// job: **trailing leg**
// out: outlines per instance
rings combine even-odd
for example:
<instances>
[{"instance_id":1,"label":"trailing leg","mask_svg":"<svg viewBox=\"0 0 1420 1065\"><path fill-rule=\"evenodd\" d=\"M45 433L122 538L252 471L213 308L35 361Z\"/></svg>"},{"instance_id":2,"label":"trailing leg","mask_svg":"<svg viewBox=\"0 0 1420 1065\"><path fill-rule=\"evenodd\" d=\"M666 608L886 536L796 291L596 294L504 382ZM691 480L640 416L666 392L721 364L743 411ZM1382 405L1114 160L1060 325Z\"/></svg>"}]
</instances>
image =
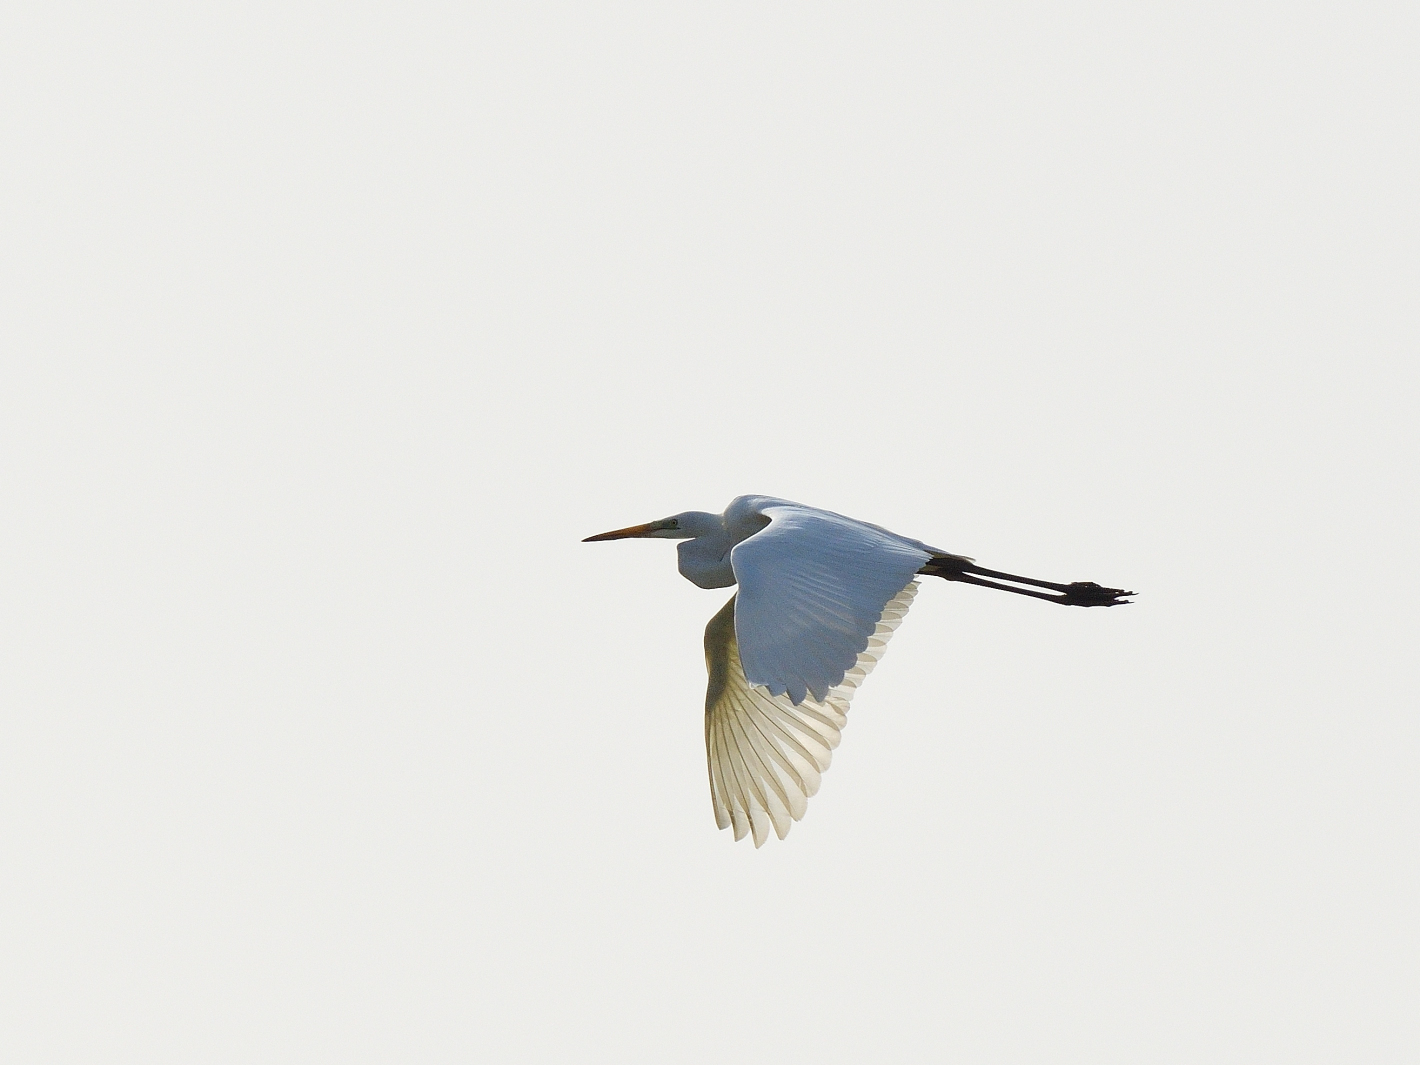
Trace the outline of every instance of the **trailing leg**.
<instances>
[{"instance_id":1,"label":"trailing leg","mask_svg":"<svg viewBox=\"0 0 1420 1065\"><path fill-rule=\"evenodd\" d=\"M1094 582L1077 582L1062 584L1023 577L987 569L953 556L935 556L918 571L925 575L936 576L943 579L1011 592L1061 604L1087 607L1120 605L1129 602L1123 597L1137 594L1131 591L1103 587Z\"/></svg>"}]
</instances>

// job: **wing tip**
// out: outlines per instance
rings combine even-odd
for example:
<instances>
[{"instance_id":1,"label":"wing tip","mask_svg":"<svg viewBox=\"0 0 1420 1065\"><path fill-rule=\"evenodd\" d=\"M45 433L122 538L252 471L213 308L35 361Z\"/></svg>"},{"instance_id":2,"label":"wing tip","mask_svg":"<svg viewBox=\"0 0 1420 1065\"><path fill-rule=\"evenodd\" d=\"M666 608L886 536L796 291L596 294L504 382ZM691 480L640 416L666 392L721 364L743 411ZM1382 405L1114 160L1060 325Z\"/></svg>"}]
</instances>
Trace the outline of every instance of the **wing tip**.
<instances>
[{"instance_id":1,"label":"wing tip","mask_svg":"<svg viewBox=\"0 0 1420 1065\"><path fill-rule=\"evenodd\" d=\"M776 693L770 685L752 685L745 676L732 628L723 645L714 648L724 660L713 663L712 674L725 667L716 699L707 699L707 714L720 719L717 728L707 719L707 739L711 764L710 783L718 828L732 828L736 842L750 835L757 850L768 840L770 829L783 841L794 823L806 816L807 800L817 793L847 721L847 711L857 688L873 670L920 588L913 578L886 605L857 659L838 681L821 694L806 687L799 693L786 684ZM707 640L707 663L711 656L711 643Z\"/></svg>"}]
</instances>

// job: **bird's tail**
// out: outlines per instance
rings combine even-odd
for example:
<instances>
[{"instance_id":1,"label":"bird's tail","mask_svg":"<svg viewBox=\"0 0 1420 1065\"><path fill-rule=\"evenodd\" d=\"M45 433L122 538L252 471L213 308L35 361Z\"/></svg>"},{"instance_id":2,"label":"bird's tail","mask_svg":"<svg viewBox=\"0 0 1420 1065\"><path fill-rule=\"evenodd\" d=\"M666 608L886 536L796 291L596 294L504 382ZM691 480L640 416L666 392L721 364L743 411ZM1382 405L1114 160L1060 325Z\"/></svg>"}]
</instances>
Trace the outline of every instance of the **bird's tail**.
<instances>
[{"instance_id":1,"label":"bird's tail","mask_svg":"<svg viewBox=\"0 0 1420 1065\"><path fill-rule=\"evenodd\" d=\"M1131 591L1103 587L1093 582L1077 582L1061 584L1032 579L983 568L960 556L934 555L918 572L922 574L1033 597L1060 604L1086 607L1122 605L1130 601L1122 597L1136 595Z\"/></svg>"}]
</instances>

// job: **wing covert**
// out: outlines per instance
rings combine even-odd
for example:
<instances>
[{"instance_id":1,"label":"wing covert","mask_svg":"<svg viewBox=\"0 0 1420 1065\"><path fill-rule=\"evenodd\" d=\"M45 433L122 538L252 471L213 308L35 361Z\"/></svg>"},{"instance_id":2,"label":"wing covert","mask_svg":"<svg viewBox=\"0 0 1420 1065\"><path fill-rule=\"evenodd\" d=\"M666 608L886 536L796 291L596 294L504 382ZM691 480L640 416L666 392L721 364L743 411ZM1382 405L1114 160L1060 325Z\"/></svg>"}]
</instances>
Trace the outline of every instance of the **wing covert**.
<instances>
[{"instance_id":1,"label":"wing covert","mask_svg":"<svg viewBox=\"0 0 1420 1065\"><path fill-rule=\"evenodd\" d=\"M917 592L915 580L899 590L880 612L865 646L837 685L830 688L823 700L805 699L795 704L787 694L774 695L747 680L736 641L736 595L710 621L704 634L708 679L705 726L710 785L717 825L721 828L733 827L736 841L751 833L758 848L766 841L770 827L783 840L793 821L803 818L808 798L816 793L846 724L849 703L864 678L873 669Z\"/></svg>"},{"instance_id":2,"label":"wing covert","mask_svg":"<svg viewBox=\"0 0 1420 1065\"><path fill-rule=\"evenodd\" d=\"M735 629L743 671L751 685L763 685L772 696L787 695L795 706L810 696L822 704L867 645L885 605L906 586L931 555L911 541L881 529L827 512L793 505L766 506L759 512L770 519L768 526L734 546L730 557L739 588L735 609Z\"/></svg>"}]
</instances>

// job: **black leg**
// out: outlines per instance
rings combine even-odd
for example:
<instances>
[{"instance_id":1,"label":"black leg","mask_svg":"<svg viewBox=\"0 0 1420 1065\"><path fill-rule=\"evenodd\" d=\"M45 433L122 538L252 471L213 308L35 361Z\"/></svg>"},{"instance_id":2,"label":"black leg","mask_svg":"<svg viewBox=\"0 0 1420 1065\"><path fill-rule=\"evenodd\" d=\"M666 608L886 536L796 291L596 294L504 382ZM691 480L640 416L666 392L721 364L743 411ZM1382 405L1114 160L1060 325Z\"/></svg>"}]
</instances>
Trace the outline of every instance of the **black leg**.
<instances>
[{"instance_id":1,"label":"black leg","mask_svg":"<svg viewBox=\"0 0 1420 1065\"><path fill-rule=\"evenodd\" d=\"M1061 604L1087 607L1120 605L1127 602L1123 597L1137 594L1130 591L1103 587L1094 582L1077 582L1062 584L1038 580L986 569L957 558L938 556L928 562L919 572L949 580L1020 594ZM1035 588L1049 589L1057 594L1033 590ZM1032 587L1018 587L1014 585L1026 585Z\"/></svg>"}]
</instances>

